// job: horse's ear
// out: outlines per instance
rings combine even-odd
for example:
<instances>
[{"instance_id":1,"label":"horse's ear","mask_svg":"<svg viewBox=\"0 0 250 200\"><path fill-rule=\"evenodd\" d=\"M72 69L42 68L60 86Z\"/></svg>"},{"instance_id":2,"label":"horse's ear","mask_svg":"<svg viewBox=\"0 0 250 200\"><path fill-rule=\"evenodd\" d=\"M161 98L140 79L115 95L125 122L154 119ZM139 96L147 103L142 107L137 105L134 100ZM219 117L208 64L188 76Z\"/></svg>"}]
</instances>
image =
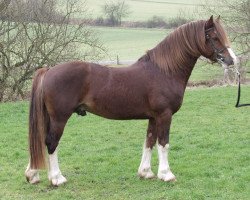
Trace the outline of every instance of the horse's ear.
<instances>
[{"instance_id":1,"label":"horse's ear","mask_svg":"<svg viewBox=\"0 0 250 200\"><path fill-rule=\"evenodd\" d=\"M221 18L220 15L219 15L216 20L219 21L220 21Z\"/></svg>"},{"instance_id":2,"label":"horse's ear","mask_svg":"<svg viewBox=\"0 0 250 200\"><path fill-rule=\"evenodd\" d=\"M213 14L207 22L206 20L205 28L206 30L213 27L214 25L213 18Z\"/></svg>"}]
</instances>

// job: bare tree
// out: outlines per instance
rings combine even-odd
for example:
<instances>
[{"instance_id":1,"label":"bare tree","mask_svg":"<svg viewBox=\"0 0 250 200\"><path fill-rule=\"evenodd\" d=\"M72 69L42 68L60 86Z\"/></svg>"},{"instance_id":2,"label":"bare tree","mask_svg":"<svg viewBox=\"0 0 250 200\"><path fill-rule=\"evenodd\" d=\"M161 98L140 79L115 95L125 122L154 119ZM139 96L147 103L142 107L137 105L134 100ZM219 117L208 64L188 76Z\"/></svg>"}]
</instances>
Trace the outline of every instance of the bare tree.
<instances>
[{"instance_id":1,"label":"bare tree","mask_svg":"<svg viewBox=\"0 0 250 200\"><path fill-rule=\"evenodd\" d=\"M79 6L77 6L76 2L71 0L66 1L64 12L60 12L56 10L57 0L41 0L37 1L31 0L22 1L18 0L12 0L5 10L4 16L1 11L0 30L0 101L7 100L11 100L25 96L24 89L30 85L30 81L35 70L44 66L52 66L59 62L71 60L97 60L103 51L102 45L91 28L86 27L84 24L72 24L70 19L83 10L78 10Z\"/></svg>"},{"instance_id":2,"label":"bare tree","mask_svg":"<svg viewBox=\"0 0 250 200\"><path fill-rule=\"evenodd\" d=\"M6 11L11 1L12 0L4 0L0 2L0 13L2 13Z\"/></svg>"},{"instance_id":3,"label":"bare tree","mask_svg":"<svg viewBox=\"0 0 250 200\"><path fill-rule=\"evenodd\" d=\"M231 38L233 42L237 42L239 46L238 47L242 54L249 53L250 51L250 0L223 0L219 1L211 0L208 1L206 0L203 9L204 7L205 12L210 14L221 15L222 18L231 33ZM215 5L217 6L212 6Z\"/></svg>"},{"instance_id":4,"label":"bare tree","mask_svg":"<svg viewBox=\"0 0 250 200\"><path fill-rule=\"evenodd\" d=\"M107 17L108 23L109 25L113 26L117 26L121 25L122 19L123 18L127 17L131 12L128 4L126 4L124 0L120 0L118 1L114 1L106 2L102 7L103 12L106 17Z\"/></svg>"}]
</instances>

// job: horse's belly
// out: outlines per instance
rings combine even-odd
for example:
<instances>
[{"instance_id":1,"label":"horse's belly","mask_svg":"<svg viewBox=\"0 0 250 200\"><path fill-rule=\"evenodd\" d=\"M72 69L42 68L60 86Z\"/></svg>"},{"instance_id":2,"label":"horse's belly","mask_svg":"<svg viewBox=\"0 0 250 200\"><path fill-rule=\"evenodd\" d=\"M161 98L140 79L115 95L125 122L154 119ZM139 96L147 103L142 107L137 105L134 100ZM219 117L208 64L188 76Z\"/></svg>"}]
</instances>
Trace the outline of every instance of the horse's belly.
<instances>
[{"instance_id":1,"label":"horse's belly","mask_svg":"<svg viewBox=\"0 0 250 200\"><path fill-rule=\"evenodd\" d=\"M106 96L101 96L93 97L91 101L88 101L88 103L86 103L86 111L88 111L92 113L106 118L113 119L146 119L150 117L150 113L148 112L148 108L145 102L142 98L132 99L127 98L121 95L122 96L104 95Z\"/></svg>"}]
</instances>

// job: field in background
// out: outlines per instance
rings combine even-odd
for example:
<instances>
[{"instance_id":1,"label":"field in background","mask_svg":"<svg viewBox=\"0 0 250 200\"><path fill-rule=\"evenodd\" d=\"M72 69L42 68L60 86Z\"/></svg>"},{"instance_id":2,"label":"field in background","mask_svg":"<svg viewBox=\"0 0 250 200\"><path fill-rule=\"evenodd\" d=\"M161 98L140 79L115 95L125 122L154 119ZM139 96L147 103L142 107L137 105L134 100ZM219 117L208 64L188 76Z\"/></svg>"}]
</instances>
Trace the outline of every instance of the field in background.
<instances>
[{"instance_id":1,"label":"field in background","mask_svg":"<svg viewBox=\"0 0 250 200\"><path fill-rule=\"evenodd\" d=\"M197 11L197 10L201 4L201 1L197 0L189 0L191 1L180 0L174 1L176 0L127 0L126 2L130 7L131 13L128 17L123 20L128 21L146 21L150 18L155 15L163 17L166 19L172 18L180 15L180 11L183 11L186 16L184 17L193 17L197 18L192 14ZM102 12L101 7L104 3L106 1L94 0L87 0L87 5L92 16L94 18L102 16Z\"/></svg>"},{"instance_id":2,"label":"field in background","mask_svg":"<svg viewBox=\"0 0 250 200\"><path fill-rule=\"evenodd\" d=\"M120 60L136 60L140 57L145 54L146 51L154 47L161 41L165 38L170 31L165 29L142 29L122 28L118 28L100 27L102 28L95 27L94 29L108 51L106 57L103 58L103 60L116 60L117 54Z\"/></svg>"},{"instance_id":3,"label":"field in background","mask_svg":"<svg viewBox=\"0 0 250 200\"><path fill-rule=\"evenodd\" d=\"M135 61L149 49L153 48L169 34L172 30L161 29L129 28L125 28L93 27L93 29L97 31L97 33L107 50L107 54L101 59L104 61L116 61L118 56L119 61ZM165 18L175 17L179 15L180 9L186 15L182 17L192 17L193 14L198 8L201 5L202 1L194 0L189 1L181 0L176 1L172 0L127 0L126 2L130 5L132 13L129 18L123 20L130 21L145 21L154 15L162 16ZM221 79L223 76L223 70L217 65L213 66L208 63L204 68L204 63L196 65L191 77L191 81L198 81L216 79ZM104 1L96 0L87 0L86 3L94 18L102 15L100 6L104 4Z\"/></svg>"},{"instance_id":4,"label":"field in background","mask_svg":"<svg viewBox=\"0 0 250 200\"><path fill-rule=\"evenodd\" d=\"M94 26L93 30L94 29L100 37L104 44L107 49L107 54L102 60L112 61L116 61L118 55L120 61L134 61L138 60L141 56L145 54L146 51L153 48L169 34L173 30L159 29L143 29L113 28L103 27L99 28ZM218 79L223 77L223 71L221 67L217 65L206 64L203 62L198 62L194 70L190 79L192 81L198 81L207 80Z\"/></svg>"},{"instance_id":5,"label":"field in background","mask_svg":"<svg viewBox=\"0 0 250 200\"><path fill-rule=\"evenodd\" d=\"M166 183L156 179L150 180L141 180L136 175L141 157L143 143L147 126L147 120L115 121L105 119L89 114L85 117L79 117L75 114L70 118L61 141L59 155L59 160L62 172L69 179L66 185L56 188L51 187L47 179L47 172L43 170L41 174L42 182L37 185L31 185L26 182L24 175L24 171L28 162L28 137L27 133L28 127L27 121L28 117L28 102L21 102L0 104L0 189L0 200L29 199L108 199L143 199L180 199L184 200L203 199L248 200L250 195L250 175L249 132L250 128L249 107L236 109L234 105L236 100L237 87L221 87L221 88L188 90L185 95L183 106L179 112L173 117L170 139L170 166L177 177L177 183ZM242 90L242 99L247 104L250 100L249 86L244 86ZM152 164L152 169L156 174L158 165L156 150L154 148Z\"/></svg>"}]
</instances>

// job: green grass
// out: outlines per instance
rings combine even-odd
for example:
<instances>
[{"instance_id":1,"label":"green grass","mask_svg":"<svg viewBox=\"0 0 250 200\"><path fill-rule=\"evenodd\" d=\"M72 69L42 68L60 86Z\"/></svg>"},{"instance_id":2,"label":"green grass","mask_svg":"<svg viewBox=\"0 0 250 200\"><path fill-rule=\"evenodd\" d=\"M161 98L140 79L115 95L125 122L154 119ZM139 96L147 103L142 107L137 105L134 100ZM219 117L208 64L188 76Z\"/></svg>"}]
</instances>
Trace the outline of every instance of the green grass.
<instances>
[{"instance_id":1,"label":"green grass","mask_svg":"<svg viewBox=\"0 0 250 200\"><path fill-rule=\"evenodd\" d=\"M171 0L127 0L126 2L130 7L131 14L126 18L122 20L129 21L146 21L150 18L155 15L163 17L166 19L172 18L176 17L180 15L180 11L184 11L185 15L189 15L185 17L192 17L195 11L200 3L200 1L196 0L187 1L183 0L177 0L179 1ZM90 13L92 13L93 18L95 18L103 15L101 7L104 3L104 1L96 0L86 0L86 4L89 9Z\"/></svg>"},{"instance_id":2,"label":"green grass","mask_svg":"<svg viewBox=\"0 0 250 200\"><path fill-rule=\"evenodd\" d=\"M93 29L95 30L106 48L107 48L107 56L103 59L110 60L116 60L117 54L120 60L135 60L144 54L148 50L154 47L161 41L166 37L170 30L160 29L139 29L117 28L107 28L109 27L102 28L94 27Z\"/></svg>"},{"instance_id":3,"label":"green grass","mask_svg":"<svg viewBox=\"0 0 250 200\"><path fill-rule=\"evenodd\" d=\"M0 105L0 199L7 199L119 199L200 199L238 199L242 200L250 198L250 183L249 146L250 142L249 131L250 127L249 112L250 107L236 109L234 105L236 100L237 87L222 87L209 89L193 89L186 92L182 108L173 118L170 140L170 165L177 178L177 183L167 183L157 180L140 180L136 174L140 161L143 142L147 125L147 120L117 121L108 120L89 114L84 118L74 115L70 118L61 141L59 155L59 160L62 172L67 177L68 181L66 185L56 188L51 187L47 179L47 172L42 171L41 175L42 181L39 185L29 185L24 178L24 173L28 160L27 128L28 108L28 102L6 103ZM250 103L250 86L244 86L242 90L242 102ZM153 171L157 172L158 164L156 150L154 150L152 164Z\"/></svg>"}]
</instances>

